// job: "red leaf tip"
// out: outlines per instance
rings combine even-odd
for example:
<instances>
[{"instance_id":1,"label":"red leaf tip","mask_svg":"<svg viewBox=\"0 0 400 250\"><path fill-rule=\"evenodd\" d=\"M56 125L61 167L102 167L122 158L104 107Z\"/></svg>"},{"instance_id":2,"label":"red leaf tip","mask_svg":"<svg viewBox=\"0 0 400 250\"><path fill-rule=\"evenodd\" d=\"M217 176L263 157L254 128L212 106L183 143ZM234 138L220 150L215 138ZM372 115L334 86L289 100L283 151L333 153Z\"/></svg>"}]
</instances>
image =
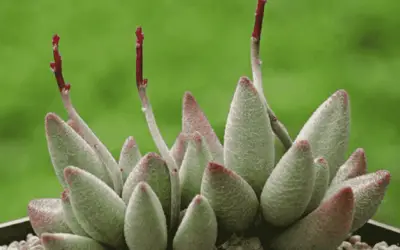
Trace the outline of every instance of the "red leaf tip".
<instances>
[{"instance_id":1,"label":"red leaf tip","mask_svg":"<svg viewBox=\"0 0 400 250\"><path fill-rule=\"evenodd\" d=\"M223 174L233 175L234 173L229 169L228 169L221 165L217 163L213 162L209 162L207 169L209 172L214 173L225 173Z\"/></svg>"},{"instance_id":2,"label":"red leaf tip","mask_svg":"<svg viewBox=\"0 0 400 250\"><path fill-rule=\"evenodd\" d=\"M61 37L57 34L55 34L54 36L53 34L52 43L53 46L58 46L60 38Z\"/></svg>"},{"instance_id":3,"label":"red leaf tip","mask_svg":"<svg viewBox=\"0 0 400 250\"><path fill-rule=\"evenodd\" d=\"M66 189L62 192L61 197L61 199L64 201L68 201L69 199L69 191L70 190Z\"/></svg>"},{"instance_id":4,"label":"red leaf tip","mask_svg":"<svg viewBox=\"0 0 400 250\"><path fill-rule=\"evenodd\" d=\"M377 180L377 184L380 186L386 187L390 182L391 176L390 172L386 170L380 170L378 171L377 172L378 176L379 174L379 179Z\"/></svg>"},{"instance_id":5,"label":"red leaf tip","mask_svg":"<svg viewBox=\"0 0 400 250\"><path fill-rule=\"evenodd\" d=\"M326 159L322 157L319 157L315 159L315 162L322 165L326 165L327 163Z\"/></svg>"},{"instance_id":6,"label":"red leaf tip","mask_svg":"<svg viewBox=\"0 0 400 250\"><path fill-rule=\"evenodd\" d=\"M198 195L196 195L194 199L192 200L194 200L194 204L197 205L198 205L202 202L203 198L199 193Z\"/></svg>"},{"instance_id":7,"label":"red leaf tip","mask_svg":"<svg viewBox=\"0 0 400 250\"><path fill-rule=\"evenodd\" d=\"M75 168L70 167L66 167L64 170L64 178L67 183L70 184L72 180L70 179L72 178L79 173L79 169L74 167Z\"/></svg>"},{"instance_id":8,"label":"red leaf tip","mask_svg":"<svg viewBox=\"0 0 400 250\"><path fill-rule=\"evenodd\" d=\"M310 145L308 141L306 140L300 140L295 143L296 148L304 152L305 151L309 151L310 149Z\"/></svg>"},{"instance_id":9,"label":"red leaf tip","mask_svg":"<svg viewBox=\"0 0 400 250\"><path fill-rule=\"evenodd\" d=\"M143 45L144 35L141 27L139 26L136 30L135 35L136 33L136 81L138 90L146 88L147 84L147 79L143 79Z\"/></svg>"}]
</instances>

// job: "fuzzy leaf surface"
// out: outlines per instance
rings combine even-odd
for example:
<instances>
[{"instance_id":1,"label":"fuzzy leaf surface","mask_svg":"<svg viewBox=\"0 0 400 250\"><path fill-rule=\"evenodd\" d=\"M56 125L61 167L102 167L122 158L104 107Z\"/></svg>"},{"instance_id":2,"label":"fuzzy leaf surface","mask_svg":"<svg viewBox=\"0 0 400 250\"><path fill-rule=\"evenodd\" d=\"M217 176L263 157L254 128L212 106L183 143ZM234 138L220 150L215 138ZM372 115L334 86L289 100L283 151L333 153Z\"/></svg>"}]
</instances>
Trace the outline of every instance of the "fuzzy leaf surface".
<instances>
[{"instance_id":1,"label":"fuzzy leaf surface","mask_svg":"<svg viewBox=\"0 0 400 250\"><path fill-rule=\"evenodd\" d=\"M162 206L156 194L146 182L139 182L136 186L129 201L125 217L124 233L127 244L130 250L165 250L167 246L167 239L168 241L166 218L163 212Z\"/></svg>"},{"instance_id":2,"label":"fuzzy leaf surface","mask_svg":"<svg viewBox=\"0 0 400 250\"><path fill-rule=\"evenodd\" d=\"M188 147L179 172L180 178L181 193L182 197L181 204L182 208L186 208L194 197L200 192L201 184L204 171L208 164L211 160L212 156L204 139L199 132L195 132L190 138L188 143Z\"/></svg>"},{"instance_id":3,"label":"fuzzy leaf surface","mask_svg":"<svg viewBox=\"0 0 400 250\"><path fill-rule=\"evenodd\" d=\"M79 250L83 249L98 250L106 250L106 248L94 240L90 238L82 236L72 234L60 233L43 233L41 237L42 243L46 250Z\"/></svg>"},{"instance_id":4,"label":"fuzzy leaf surface","mask_svg":"<svg viewBox=\"0 0 400 250\"><path fill-rule=\"evenodd\" d=\"M142 157L137 144L136 143L135 139L131 136L126 139L126 140L122 148L119 159L119 166L122 172L123 183L124 181L124 184L127 178L141 158Z\"/></svg>"},{"instance_id":5,"label":"fuzzy leaf surface","mask_svg":"<svg viewBox=\"0 0 400 250\"><path fill-rule=\"evenodd\" d=\"M66 223L70 229L75 235L88 236L88 235L83 228L82 228L74 214L72 206L70 202L69 195L69 190L65 189L62 194L61 202L64 215L64 219Z\"/></svg>"},{"instance_id":6,"label":"fuzzy leaf surface","mask_svg":"<svg viewBox=\"0 0 400 250\"><path fill-rule=\"evenodd\" d=\"M33 229L36 235L40 236L43 232L56 233L70 233L71 231L68 226L64 219L64 215L60 199L52 199L36 199L29 202L28 207L28 215Z\"/></svg>"},{"instance_id":7,"label":"fuzzy leaf surface","mask_svg":"<svg viewBox=\"0 0 400 250\"><path fill-rule=\"evenodd\" d=\"M152 189L156 194L161 203L167 219L169 219L170 215L171 197L171 188L170 173L167 166L165 161L156 153L148 153L142 158L134 169L128 177L127 181L125 183L122 194L122 198L125 203L128 204L129 200L132 196L132 194L136 187L140 182L144 181L150 185Z\"/></svg>"},{"instance_id":8,"label":"fuzzy leaf surface","mask_svg":"<svg viewBox=\"0 0 400 250\"><path fill-rule=\"evenodd\" d=\"M75 166L91 173L102 180L108 185L112 187L113 185L108 171L104 166L94 150L67 124L59 117L56 114L48 113L45 119L46 135L48 147L52 163L54 167L56 175L64 188L68 187L64 179L63 171L68 166Z\"/></svg>"},{"instance_id":9,"label":"fuzzy leaf surface","mask_svg":"<svg viewBox=\"0 0 400 250\"><path fill-rule=\"evenodd\" d=\"M99 179L93 175L85 171L75 167L69 166L64 171L64 175L69 187L69 194L70 202L72 206L74 214L82 228L94 239L98 241L117 248L124 245L123 233L124 217L126 205L113 189L112 189Z\"/></svg>"},{"instance_id":10,"label":"fuzzy leaf surface","mask_svg":"<svg viewBox=\"0 0 400 250\"><path fill-rule=\"evenodd\" d=\"M176 139L170 151L171 156L172 156L175 161L178 168L180 168L186 152L188 143L187 139L187 135L185 133L181 132Z\"/></svg>"},{"instance_id":11,"label":"fuzzy leaf surface","mask_svg":"<svg viewBox=\"0 0 400 250\"><path fill-rule=\"evenodd\" d=\"M224 139L224 163L226 167L233 170L248 182L258 195L260 194L267 179L274 167L275 163L274 157L275 153L274 147L275 137L271 128L270 121L260 96L254 86L248 78L242 77L239 81L232 101L226 125Z\"/></svg>"},{"instance_id":12,"label":"fuzzy leaf surface","mask_svg":"<svg viewBox=\"0 0 400 250\"><path fill-rule=\"evenodd\" d=\"M294 143L293 145L281 159L278 163L265 184L260 199L262 211L265 220L276 226L286 226L292 223L299 218L304 213L311 198L313 188L315 179L315 173L310 145L307 141L303 140Z\"/></svg>"},{"instance_id":13,"label":"fuzzy leaf surface","mask_svg":"<svg viewBox=\"0 0 400 250\"><path fill-rule=\"evenodd\" d=\"M182 132L187 134L191 134L197 131L205 138L209 147L213 157L213 161L222 164L224 159L223 158L223 147L205 115L199 106L193 95L189 92L186 92L183 98L182 128Z\"/></svg>"},{"instance_id":14,"label":"fuzzy leaf surface","mask_svg":"<svg viewBox=\"0 0 400 250\"><path fill-rule=\"evenodd\" d=\"M200 195L196 195L193 199L188 208L180 224L173 240L173 250L185 250L189 249L194 250L203 250L212 249L216 242L217 236L217 222L215 214L209 203L206 198Z\"/></svg>"},{"instance_id":15,"label":"fuzzy leaf surface","mask_svg":"<svg viewBox=\"0 0 400 250\"><path fill-rule=\"evenodd\" d=\"M309 202L306 211L307 212L311 211L317 208L324 197L326 191L327 191L329 184L329 166L327 162L324 158L320 157L321 158L316 158L313 165L315 170L315 180L313 189L310 201Z\"/></svg>"},{"instance_id":16,"label":"fuzzy leaf surface","mask_svg":"<svg viewBox=\"0 0 400 250\"><path fill-rule=\"evenodd\" d=\"M367 165L365 153L363 149L359 148L354 152L352 154L349 158L339 169L332 181L331 185L335 185L340 183L344 181L364 174L367 172Z\"/></svg>"},{"instance_id":17,"label":"fuzzy leaf surface","mask_svg":"<svg viewBox=\"0 0 400 250\"><path fill-rule=\"evenodd\" d=\"M350 105L348 95L343 89L336 92L323 103L316 110L305 124L296 139L297 140L308 140L310 143L315 157L324 157L327 161L330 167L330 179L332 180L338 169L345 161L345 154L348 148L348 144L350 125Z\"/></svg>"},{"instance_id":18,"label":"fuzzy leaf surface","mask_svg":"<svg viewBox=\"0 0 400 250\"><path fill-rule=\"evenodd\" d=\"M228 169L212 161L207 167L204 173L201 186L201 194L208 200L216 215L220 226L233 232L241 231L247 229L254 219L258 209L259 203L256 194L249 184L242 178L231 170Z\"/></svg>"},{"instance_id":19,"label":"fuzzy leaf surface","mask_svg":"<svg viewBox=\"0 0 400 250\"><path fill-rule=\"evenodd\" d=\"M302 250L335 250L347 236L351 227L353 216L354 198L352 190L350 187L344 187L329 199L325 201L315 210L289 228L281 234L273 241L271 245L273 249Z\"/></svg>"}]
</instances>

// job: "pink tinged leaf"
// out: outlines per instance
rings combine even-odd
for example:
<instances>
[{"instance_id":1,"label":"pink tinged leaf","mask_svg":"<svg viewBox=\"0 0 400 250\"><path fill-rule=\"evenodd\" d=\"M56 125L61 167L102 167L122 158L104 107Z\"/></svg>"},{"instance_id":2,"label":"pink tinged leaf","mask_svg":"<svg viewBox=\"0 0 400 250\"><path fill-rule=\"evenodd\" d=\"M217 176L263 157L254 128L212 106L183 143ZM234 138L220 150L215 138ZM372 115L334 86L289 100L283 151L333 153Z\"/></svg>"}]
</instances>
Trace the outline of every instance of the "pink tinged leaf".
<instances>
[{"instance_id":1,"label":"pink tinged leaf","mask_svg":"<svg viewBox=\"0 0 400 250\"><path fill-rule=\"evenodd\" d=\"M156 153L148 153L142 158L140 160L137 165L128 177L123 188L122 194L122 198L125 203L128 204L129 200L132 196L132 194L138 184L143 181L149 184L152 188L152 189L156 194L161 203L167 219L171 218L170 217L171 207L171 188L170 173L165 161Z\"/></svg>"},{"instance_id":2,"label":"pink tinged leaf","mask_svg":"<svg viewBox=\"0 0 400 250\"><path fill-rule=\"evenodd\" d=\"M187 149L188 143L187 139L187 135L185 133L181 132L176 139L175 142L170 151L171 156L173 157L175 161L178 168L180 168L185 154Z\"/></svg>"},{"instance_id":3,"label":"pink tinged leaf","mask_svg":"<svg viewBox=\"0 0 400 250\"><path fill-rule=\"evenodd\" d=\"M74 250L79 249L102 250L106 250L107 248L103 246L94 240L90 238L82 236L70 234L62 233L43 233L41 237L41 241L43 245L46 250Z\"/></svg>"},{"instance_id":4,"label":"pink tinged leaf","mask_svg":"<svg viewBox=\"0 0 400 250\"><path fill-rule=\"evenodd\" d=\"M70 202L69 195L69 190L65 189L62 194L62 198L61 199L62 203L62 207L65 221L68 226L74 234L84 236L88 236L88 235L81 226L75 216Z\"/></svg>"},{"instance_id":5,"label":"pink tinged leaf","mask_svg":"<svg viewBox=\"0 0 400 250\"><path fill-rule=\"evenodd\" d=\"M185 250L189 249L193 250L197 250L214 249L217 237L217 222L215 214L209 203L206 198L200 195L198 195L193 198L180 224L173 240L173 250Z\"/></svg>"},{"instance_id":6,"label":"pink tinged leaf","mask_svg":"<svg viewBox=\"0 0 400 250\"><path fill-rule=\"evenodd\" d=\"M64 215L60 199L37 199L29 202L28 209L28 215L33 229L36 235L40 236L44 232L70 233L71 231L66 223L64 219Z\"/></svg>"},{"instance_id":7,"label":"pink tinged leaf","mask_svg":"<svg viewBox=\"0 0 400 250\"><path fill-rule=\"evenodd\" d=\"M348 144L350 125L350 105L348 95L343 89L336 92L322 104L318 108L312 115L303 127L296 139L297 141L307 139L310 143L315 156L321 156L325 158L329 164L330 168L330 179L332 180L338 169L345 161L345 154L348 148Z\"/></svg>"},{"instance_id":8,"label":"pink tinged leaf","mask_svg":"<svg viewBox=\"0 0 400 250\"><path fill-rule=\"evenodd\" d=\"M126 205L125 204L116 192L95 176L81 169L74 167L68 167L64 169L65 180L67 181L69 188L69 194L70 202L72 206L74 214L79 223L86 233L94 239L98 241L117 248L124 245L123 233L124 217Z\"/></svg>"},{"instance_id":9,"label":"pink tinged leaf","mask_svg":"<svg viewBox=\"0 0 400 250\"><path fill-rule=\"evenodd\" d=\"M295 142L285 155L280 160L268 179L261 194L260 200L263 215L265 220L274 225L279 226L286 226L299 219L306 209L311 197L315 179L315 173L310 145L307 141L304 140Z\"/></svg>"},{"instance_id":10,"label":"pink tinged leaf","mask_svg":"<svg viewBox=\"0 0 400 250\"><path fill-rule=\"evenodd\" d=\"M217 136L211 126L208 120L198 104L194 97L190 92L186 92L183 99L182 129L184 133L191 134L197 131L204 137L209 146L211 154L212 152L213 161L222 164L223 162L223 147Z\"/></svg>"},{"instance_id":11,"label":"pink tinged leaf","mask_svg":"<svg viewBox=\"0 0 400 250\"><path fill-rule=\"evenodd\" d=\"M139 161L141 157L142 157L138 147L135 140L132 136L131 136L126 139L126 140L122 148L119 159L119 166L122 172L123 182L125 183L126 180L128 176Z\"/></svg>"},{"instance_id":12,"label":"pink tinged leaf","mask_svg":"<svg viewBox=\"0 0 400 250\"><path fill-rule=\"evenodd\" d=\"M201 193L209 202L217 217L219 225L223 228L232 232L239 232L248 228L254 220L258 209L259 203L256 194L249 184L241 177L231 170L211 161L206 169L203 176L201 187Z\"/></svg>"},{"instance_id":13,"label":"pink tinged leaf","mask_svg":"<svg viewBox=\"0 0 400 250\"><path fill-rule=\"evenodd\" d=\"M314 164L313 164L315 171L315 181L310 201L307 207L306 212L308 212L312 211L318 207L324 197L325 193L328 188L329 184L329 166L327 162L324 158L320 157L314 160Z\"/></svg>"},{"instance_id":14,"label":"pink tinged leaf","mask_svg":"<svg viewBox=\"0 0 400 250\"><path fill-rule=\"evenodd\" d=\"M45 122L47 143L52 163L54 167L56 175L64 188L68 187L65 182L63 172L66 167L71 165L76 166L95 175L107 184L107 185L112 186L112 182L106 168L105 168L93 149L69 126L59 117L56 114L50 113L46 115Z\"/></svg>"},{"instance_id":15,"label":"pink tinged leaf","mask_svg":"<svg viewBox=\"0 0 400 250\"><path fill-rule=\"evenodd\" d=\"M336 175L333 179L331 184L334 185L338 184L346 180L365 174L367 171L367 163L365 153L363 149L359 148L354 152L353 153L349 158L339 169Z\"/></svg>"},{"instance_id":16,"label":"pink tinged leaf","mask_svg":"<svg viewBox=\"0 0 400 250\"><path fill-rule=\"evenodd\" d=\"M204 138L199 132L195 132L190 138L188 147L179 172L180 178L181 195L182 195L181 207L186 208L189 204L195 195L199 193L200 191L201 184L204 171L208 164L212 160L212 156L210 152L207 144Z\"/></svg>"},{"instance_id":17,"label":"pink tinged leaf","mask_svg":"<svg viewBox=\"0 0 400 250\"><path fill-rule=\"evenodd\" d=\"M286 230L273 241L271 245L275 249L285 249L308 250L313 249L317 250L322 249L336 249L347 236L351 227L353 217L354 197L351 187L344 187L329 199L325 201L315 210Z\"/></svg>"},{"instance_id":18,"label":"pink tinged leaf","mask_svg":"<svg viewBox=\"0 0 400 250\"><path fill-rule=\"evenodd\" d=\"M384 197L386 189L390 181L390 172L383 170L379 170L379 171L372 173L367 174L350 179L347 180L335 186L332 186L328 191L325 197L327 199L338 189L344 186L350 186L354 192L355 200L355 210L354 219L351 231L355 231L365 224L376 212Z\"/></svg>"},{"instance_id":19,"label":"pink tinged leaf","mask_svg":"<svg viewBox=\"0 0 400 250\"><path fill-rule=\"evenodd\" d=\"M130 250L134 250L138 249L143 250L165 250L167 247L167 228L165 215L164 215L162 206L156 194L146 182L140 182L135 188L129 201L126 212L125 219L124 232L125 240Z\"/></svg>"},{"instance_id":20,"label":"pink tinged leaf","mask_svg":"<svg viewBox=\"0 0 400 250\"><path fill-rule=\"evenodd\" d=\"M265 108L254 86L249 79L245 77L241 77L232 101L227 121L224 138L224 163L226 167L233 170L246 180L250 184L257 194L261 193L263 187L275 164L274 157L275 156L274 143L275 138L271 128L270 121Z\"/></svg>"}]
</instances>

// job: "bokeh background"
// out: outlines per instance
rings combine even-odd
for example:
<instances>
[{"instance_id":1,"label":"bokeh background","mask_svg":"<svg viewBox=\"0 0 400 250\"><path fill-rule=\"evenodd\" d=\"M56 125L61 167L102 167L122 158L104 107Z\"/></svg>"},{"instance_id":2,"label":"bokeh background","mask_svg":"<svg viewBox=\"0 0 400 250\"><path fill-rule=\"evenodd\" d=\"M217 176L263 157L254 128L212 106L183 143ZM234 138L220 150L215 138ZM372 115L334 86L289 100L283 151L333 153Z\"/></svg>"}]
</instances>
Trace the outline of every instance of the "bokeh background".
<instances>
[{"instance_id":1,"label":"bokeh background","mask_svg":"<svg viewBox=\"0 0 400 250\"><path fill-rule=\"evenodd\" d=\"M55 112L66 118L49 63L52 59L51 38L55 32L61 36L60 47L64 62L64 76L72 85L72 99L81 115L117 158L125 137L133 134L143 152L155 150L142 113L135 85L135 47L134 32L137 25L142 25L145 33L145 76L149 78L149 95L161 130L168 144L172 144L180 130L181 101L184 90L190 90L196 97L221 139L230 103L239 76L251 74L249 59L249 45L256 0L208 0L196 1L178 0L136 1L120 0L113 1L85 0L54 1L46 0L1 0L0 8L0 222L26 216L26 207L29 200L41 197L59 197L61 190L50 163L44 133L44 117L47 112ZM346 89L351 97L352 119L350 152L359 147L365 148L370 171L384 168L392 171L392 180L385 199L374 219L400 227L400 110L400 14L400 2L396 0L375 1L355 0L270 0L267 5L262 42L264 89L270 104L294 137L315 108L337 89Z\"/></svg>"}]
</instances>

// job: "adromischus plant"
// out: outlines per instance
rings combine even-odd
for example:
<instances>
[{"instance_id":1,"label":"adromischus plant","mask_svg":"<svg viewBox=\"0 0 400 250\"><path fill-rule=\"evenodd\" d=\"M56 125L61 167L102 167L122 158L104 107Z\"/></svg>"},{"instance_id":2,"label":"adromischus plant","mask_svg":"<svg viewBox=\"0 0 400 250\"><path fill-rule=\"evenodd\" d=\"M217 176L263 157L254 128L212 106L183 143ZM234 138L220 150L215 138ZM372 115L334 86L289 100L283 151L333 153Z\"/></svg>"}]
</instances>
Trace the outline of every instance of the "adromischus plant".
<instances>
[{"instance_id":1,"label":"adromischus plant","mask_svg":"<svg viewBox=\"0 0 400 250\"><path fill-rule=\"evenodd\" d=\"M287 250L335 249L353 232L361 227L373 216L382 200L390 178L390 172L383 170L367 174L364 149L358 149L346 160L350 123L350 105L347 93L343 90L337 91L314 112L293 142L283 124L279 121L264 97L262 84L261 63L259 56L261 32L265 0L258 0L254 28L251 39L251 58L253 81L246 77L240 77L228 114L223 145L219 140L192 94L188 92L183 96L182 131L172 148L168 148L160 133L146 92L147 80L143 78L143 44L144 36L140 27L136 31L136 81L143 112L159 153L148 153L142 156L132 136L124 142L118 163L86 124L72 105L70 97L70 85L65 83L62 72L62 61L59 52L59 37L55 34L53 41L54 61L51 65L69 118L66 122L54 113L47 114L45 120L46 134L51 160L58 178L65 190L60 199L41 199L30 201L28 208L30 220L36 234L40 236L45 249L73 249L188 250L237 249L236 244L245 250L266 249ZM286 153L280 156L278 148L283 148Z\"/></svg>"}]
</instances>

